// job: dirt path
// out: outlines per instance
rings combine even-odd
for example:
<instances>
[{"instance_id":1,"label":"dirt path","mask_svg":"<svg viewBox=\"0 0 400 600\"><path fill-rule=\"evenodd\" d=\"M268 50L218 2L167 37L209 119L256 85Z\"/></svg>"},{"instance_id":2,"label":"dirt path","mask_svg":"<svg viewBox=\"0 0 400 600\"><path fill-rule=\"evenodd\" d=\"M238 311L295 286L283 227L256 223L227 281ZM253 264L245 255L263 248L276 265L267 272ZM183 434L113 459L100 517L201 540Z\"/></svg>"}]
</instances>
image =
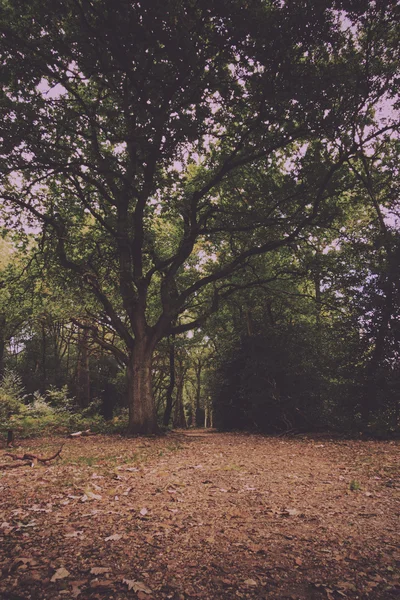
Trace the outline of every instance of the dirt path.
<instances>
[{"instance_id":1,"label":"dirt path","mask_svg":"<svg viewBox=\"0 0 400 600\"><path fill-rule=\"evenodd\" d=\"M157 439L130 439L100 436L70 440L55 463L0 472L0 600L83 599L172 599L176 600L250 598L282 599L399 598L399 443L269 438L247 435L196 432L176 433ZM23 450L49 454L59 446L59 439L45 438L24 443Z\"/></svg>"}]
</instances>

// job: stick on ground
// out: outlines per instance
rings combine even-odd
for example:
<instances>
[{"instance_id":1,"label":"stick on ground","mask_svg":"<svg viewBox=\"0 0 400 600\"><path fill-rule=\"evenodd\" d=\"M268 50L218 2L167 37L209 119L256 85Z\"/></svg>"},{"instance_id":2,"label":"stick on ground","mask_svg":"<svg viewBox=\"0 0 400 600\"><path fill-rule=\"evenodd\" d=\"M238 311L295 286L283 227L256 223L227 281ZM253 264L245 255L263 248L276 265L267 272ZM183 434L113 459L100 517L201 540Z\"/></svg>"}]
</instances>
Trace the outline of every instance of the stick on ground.
<instances>
[{"instance_id":1,"label":"stick on ground","mask_svg":"<svg viewBox=\"0 0 400 600\"><path fill-rule=\"evenodd\" d=\"M33 465L38 462L46 463L53 460L59 456L63 448L64 444L62 444L59 450L53 455L49 457L45 457L36 455L30 453L26 453L22 456L14 455L10 453L5 453L4 456L8 456L12 458L12 460L19 461L24 461L19 464L13 465L8 463L0 465L0 470L12 468L16 468L20 466Z\"/></svg>"}]
</instances>

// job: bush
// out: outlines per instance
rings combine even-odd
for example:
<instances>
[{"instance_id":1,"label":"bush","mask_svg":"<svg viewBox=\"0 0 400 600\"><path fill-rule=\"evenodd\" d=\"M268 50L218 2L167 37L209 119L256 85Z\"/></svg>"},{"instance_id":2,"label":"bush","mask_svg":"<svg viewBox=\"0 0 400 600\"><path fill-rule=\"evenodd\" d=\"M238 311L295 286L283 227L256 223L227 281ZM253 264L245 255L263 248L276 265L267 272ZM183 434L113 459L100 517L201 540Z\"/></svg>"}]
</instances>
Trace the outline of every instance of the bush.
<instances>
[{"instance_id":1,"label":"bush","mask_svg":"<svg viewBox=\"0 0 400 600\"><path fill-rule=\"evenodd\" d=\"M20 377L11 371L5 374L0 385L0 428L4 433L10 429L19 437L31 437L46 434L65 434L75 431L89 429L94 432L110 433L123 431L127 425L127 414L122 414L106 422L103 417L98 414L99 400L95 401L86 409L80 412L75 410L74 399L68 396L68 390L66 386L60 389L52 387L43 394L35 392L28 403Z\"/></svg>"},{"instance_id":2,"label":"bush","mask_svg":"<svg viewBox=\"0 0 400 600\"><path fill-rule=\"evenodd\" d=\"M11 417L24 411L26 407L24 403L25 398L24 391L20 377L14 371L6 371L0 384L0 427L6 427Z\"/></svg>"},{"instance_id":3,"label":"bush","mask_svg":"<svg viewBox=\"0 0 400 600\"><path fill-rule=\"evenodd\" d=\"M74 398L68 396L68 389L67 385L66 385L59 389L54 386L50 386L48 390L46 390L44 398L47 405L52 408L59 412L69 412L73 411L76 406Z\"/></svg>"}]
</instances>

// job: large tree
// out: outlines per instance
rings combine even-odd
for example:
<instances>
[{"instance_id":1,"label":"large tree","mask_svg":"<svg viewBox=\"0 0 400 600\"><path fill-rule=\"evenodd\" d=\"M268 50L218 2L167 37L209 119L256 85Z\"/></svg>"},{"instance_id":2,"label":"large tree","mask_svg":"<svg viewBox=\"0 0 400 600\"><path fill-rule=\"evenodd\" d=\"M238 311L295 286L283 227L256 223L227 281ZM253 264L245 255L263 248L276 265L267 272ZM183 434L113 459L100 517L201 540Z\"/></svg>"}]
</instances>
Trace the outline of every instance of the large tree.
<instances>
[{"instance_id":1,"label":"large tree","mask_svg":"<svg viewBox=\"0 0 400 600\"><path fill-rule=\"evenodd\" d=\"M43 244L52 247L62 267L71 271L94 294L108 324L124 343L125 350L115 346L115 354L127 364L131 432L153 432L158 428L152 390L152 355L161 338L197 327L218 305L219 297L234 290L220 283L240 269L252 270L252 258L291 243L302 232L324 226L335 213L335 201L344 184L340 169L358 149L352 134L355 123L369 125L369 136L376 135L372 108L382 97L391 98L396 49L395 7L365 2L322 2L263 0L169 0L157 1L123 0L117 3L107 0L1 0L0 47L3 75L0 109L2 124L3 151L0 159L2 196L12 214L28 214L43 227Z\"/></svg>"}]
</instances>

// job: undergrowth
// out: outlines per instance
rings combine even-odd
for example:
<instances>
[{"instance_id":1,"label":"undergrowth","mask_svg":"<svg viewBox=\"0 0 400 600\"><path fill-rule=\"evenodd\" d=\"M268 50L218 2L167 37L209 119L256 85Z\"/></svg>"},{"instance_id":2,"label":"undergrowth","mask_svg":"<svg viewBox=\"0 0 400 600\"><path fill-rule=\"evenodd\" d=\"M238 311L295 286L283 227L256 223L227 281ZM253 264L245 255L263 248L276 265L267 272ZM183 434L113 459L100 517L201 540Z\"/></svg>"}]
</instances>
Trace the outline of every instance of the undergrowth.
<instances>
[{"instance_id":1,"label":"undergrowth","mask_svg":"<svg viewBox=\"0 0 400 600\"><path fill-rule=\"evenodd\" d=\"M124 431L127 425L127 413L123 410L111 420L105 420L98 412L98 407L95 400L87 409L80 410L73 398L69 397L67 387L59 389L52 387L43 394L36 392L31 396L25 394L20 378L13 371L8 371L4 375L0 385L0 436L4 438L8 430L12 430L15 436L21 438L26 438L52 434L66 434L74 431L87 430L98 433L118 433Z\"/></svg>"}]
</instances>

